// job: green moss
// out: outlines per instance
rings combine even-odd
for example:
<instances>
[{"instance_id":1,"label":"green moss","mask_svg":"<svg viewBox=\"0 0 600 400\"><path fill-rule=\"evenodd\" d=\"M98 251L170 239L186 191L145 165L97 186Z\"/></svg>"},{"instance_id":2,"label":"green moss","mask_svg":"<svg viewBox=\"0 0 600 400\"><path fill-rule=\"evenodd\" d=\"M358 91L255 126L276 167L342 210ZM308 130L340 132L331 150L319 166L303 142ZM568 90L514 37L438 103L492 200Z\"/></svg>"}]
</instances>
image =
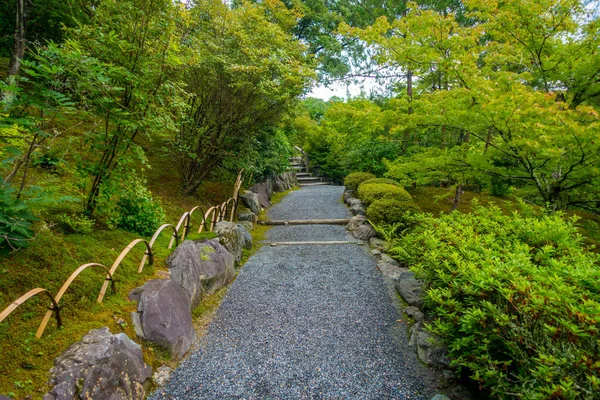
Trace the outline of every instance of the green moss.
<instances>
[{"instance_id":1,"label":"green moss","mask_svg":"<svg viewBox=\"0 0 600 400\"><path fill-rule=\"evenodd\" d=\"M391 199L408 202L413 201L410 195L407 191L400 187L392 185L380 183L373 184L364 184L359 187L358 192L358 196L367 207L376 200L387 199Z\"/></svg>"},{"instance_id":2,"label":"green moss","mask_svg":"<svg viewBox=\"0 0 600 400\"><path fill-rule=\"evenodd\" d=\"M356 191L359 185L363 182L367 180L377 178L373 174L365 172L354 172L347 175L344 180L344 186L349 190Z\"/></svg>"}]
</instances>

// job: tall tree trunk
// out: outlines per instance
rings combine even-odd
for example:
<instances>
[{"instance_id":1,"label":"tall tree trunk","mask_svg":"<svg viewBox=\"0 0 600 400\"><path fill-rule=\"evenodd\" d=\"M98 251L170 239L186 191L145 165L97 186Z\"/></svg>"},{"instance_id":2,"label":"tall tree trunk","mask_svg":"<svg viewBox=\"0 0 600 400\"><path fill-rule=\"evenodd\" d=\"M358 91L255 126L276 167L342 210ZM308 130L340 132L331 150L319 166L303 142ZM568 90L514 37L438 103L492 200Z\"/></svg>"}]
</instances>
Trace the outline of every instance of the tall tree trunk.
<instances>
[{"instance_id":1,"label":"tall tree trunk","mask_svg":"<svg viewBox=\"0 0 600 400\"><path fill-rule=\"evenodd\" d=\"M13 52L8 71L8 79L10 83L14 83L19 73L21 66L21 62L24 56L26 43L26 25L28 12L27 7L27 0L16 0L17 5L16 12L16 22L14 36L14 41Z\"/></svg>"},{"instance_id":2,"label":"tall tree trunk","mask_svg":"<svg viewBox=\"0 0 600 400\"><path fill-rule=\"evenodd\" d=\"M453 211L457 209L460 200L460 196L462 193L462 183L458 183L460 184L457 184L455 194L453 201L452 209L451 210Z\"/></svg>"}]
</instances>

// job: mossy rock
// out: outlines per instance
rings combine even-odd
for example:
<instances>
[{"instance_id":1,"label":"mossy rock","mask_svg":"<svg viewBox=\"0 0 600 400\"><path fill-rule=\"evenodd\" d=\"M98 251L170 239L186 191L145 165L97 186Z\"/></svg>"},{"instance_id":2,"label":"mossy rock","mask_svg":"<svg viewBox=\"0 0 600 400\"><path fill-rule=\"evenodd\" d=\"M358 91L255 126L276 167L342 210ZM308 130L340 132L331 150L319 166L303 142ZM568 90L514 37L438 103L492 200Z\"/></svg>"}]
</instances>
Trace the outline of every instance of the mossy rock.
<instances>
[{"instance_id":1,"label":"mossy rock","mask_svg":"<svg viewBox=\"0 0 600 400\"><path fill-rule=\"evenodd\" d=\"M363 182L367 180L377 178L373 174L366 172L353 172L345 177L344 182L345 187L349 190L356 191L359 185Z\"/></svg>"},{"instance_id":2,"label":"mossy rock","mask_svg":"<svg viewBox=\"0 0 600 400\"><path fill-rule=\"evenodd\" d=\"M367 209L367 219L374 224L379 225L388 225L400 223L407 224L410 222L407 217L409 212L413 214L421 212L420 208L413 202L400 201L392 199L381 199L373 202Z\"/></svg>"},{"instance_id":3,"label":"mossy rock","mask_svg":"<svg viewBox=\"0 0 600 400\"><path fill-rule=\"evenodd\" d=\"M376 200L389 199L405 202L412 202L412 198L408 192L401 187L383 183L375 183L371 184L366 184L360 185L358 192L358 196L362 201L364 205L368 206Z\"/></svg>"},{"instance_id":4,"label":"mossy rock","mask_svg":"<svg viewBox=\"0 0 600 400\"><path fill-rule=\"evenodd\" d=\"M384 178L373 178L362 182L359 186L363 185L372 184L388 184L399 187L403 187L401 184L396 181L392 179Z\"/></svg>"}]
</instances>

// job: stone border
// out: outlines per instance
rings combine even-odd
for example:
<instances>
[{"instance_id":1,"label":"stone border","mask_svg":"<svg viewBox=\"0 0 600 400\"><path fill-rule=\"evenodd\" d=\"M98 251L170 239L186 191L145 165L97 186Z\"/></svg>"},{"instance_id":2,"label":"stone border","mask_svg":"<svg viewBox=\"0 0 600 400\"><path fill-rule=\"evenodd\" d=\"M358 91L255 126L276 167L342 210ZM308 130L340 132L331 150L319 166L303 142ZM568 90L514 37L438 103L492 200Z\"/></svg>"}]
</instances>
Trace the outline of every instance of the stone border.
<instances>
[{"instance_id":1,"label":"stone border","mask_svg":"<svg viewBox=\"0 0 600 400\"><path fill-rule=\"evenodd\" d=\"M396 291L406 305L402 310L403 314L413 322L409 326L409 345L420 361L429 367L442 370L442 374L450 388L449 393L453 398L464 400L472 399L471 393L463 386L458 383L456 375L450 368L450 361L447 357L447 346L440 337L427 330L425 324L429 319L422 309L424 304L423 295L422 281L418 280L410 269L402 265L385 253L390 250L391 244L377 237L377 233L366 218L366 212L362 201L355 197L355 192L346 189L343 194L343 200L354 216L350 220L346 228L357 239L368 241L371 249L370 253L378 259L377 268L387 280L393 282ZM447 396L437 393L431 400L450 400Z\"/></svg>"}]
</instances>

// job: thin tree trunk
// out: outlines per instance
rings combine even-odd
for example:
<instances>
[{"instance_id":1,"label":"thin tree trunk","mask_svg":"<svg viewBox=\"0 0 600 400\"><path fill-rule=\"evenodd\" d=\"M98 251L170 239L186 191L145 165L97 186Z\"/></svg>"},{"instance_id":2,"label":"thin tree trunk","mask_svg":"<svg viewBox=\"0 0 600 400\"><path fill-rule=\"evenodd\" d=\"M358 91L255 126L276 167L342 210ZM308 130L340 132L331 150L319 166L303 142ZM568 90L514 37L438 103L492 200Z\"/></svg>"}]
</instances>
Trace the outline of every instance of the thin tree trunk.
<instances>
[{"instance_id":1,"label":"thin tree trunk","mask_svg":"<svg viewBox=\"0 0 600 400\"><path fill-rule=\"evenodd\" d=\"M453 211L457 209L460 200L460 196L462 192L462 183L458 183L460 184L457 184L454 198L452 208L451 210Z\"/></svg>"},{"instance_id":2,"label":"thin tree trunk","mask_svg":"<svg viewBox=\"0 0 600 400\"><path fill-rule=\"evenodd\" d=\"M26 43L26 33L27 11L27 0L16 0L17 5L16 16L16 22L14 36L14 41L13 52L8 71L8 79L10 83L14 83L19 73L21 66L21 62L24 56Z\"/></svg>"}]
</instances>

